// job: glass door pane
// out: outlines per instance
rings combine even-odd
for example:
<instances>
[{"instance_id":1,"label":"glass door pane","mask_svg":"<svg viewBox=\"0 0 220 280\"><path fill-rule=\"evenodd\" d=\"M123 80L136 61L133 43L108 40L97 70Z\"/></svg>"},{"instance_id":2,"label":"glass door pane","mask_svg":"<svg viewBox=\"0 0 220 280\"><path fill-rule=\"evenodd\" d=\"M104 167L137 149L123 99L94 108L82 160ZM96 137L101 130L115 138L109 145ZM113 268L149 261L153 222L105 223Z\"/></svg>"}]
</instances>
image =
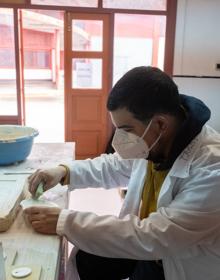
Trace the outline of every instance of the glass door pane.
<instances>
[{"instance_id":1,"label":"glass door pane","mask_svg":"<svg viewBox=\"0 0 220 280\"><path fill-rule=\"evenodd\" d=\"M17 115L17 97L16 80L15 57L14 32L14 22L13 11L12 9L0 8L0 115L2 116Z\"/></svg>"},{"instance_id":2,"label":"glass door pane","mask_svg":"<svg viewBox=\"0 0 220 280\"><path fill-rule=\"evenodd\" d=\"M100 59L85 59L82 58L78 59L73 59L72 62L72 88L82 88L87 89L91 88L100 89L102 88L102 60Z\"/></svg>"},{"instance_id":3,"label":"glass door pane","mask_svg":"<svg viewBox=\"0 0 220 280\"><path fill-rule=\"evenodd\" d=\"M164 59L165 40L166 20L166 16L143 15L133 14L115 14L114 49L114 55L113 78L113 83L115 83L122 75L133 67L145 65L149 65L161 68L163 71Z\"/></svg>"},{"instance_id":4,"label":"glass door pane","mask_svg":"<svg viewBox=\"0 0 220 280\"><path fill-rule=\"evenodd\" d=\"M72 36L72 50L77 51L102 51L103 47L103 40L102 42L103 34L103 23L102 21L94 20L81 20L77 19L79 20L72 20L72 32L74 33Z\"/></svg>"}]
</instances>

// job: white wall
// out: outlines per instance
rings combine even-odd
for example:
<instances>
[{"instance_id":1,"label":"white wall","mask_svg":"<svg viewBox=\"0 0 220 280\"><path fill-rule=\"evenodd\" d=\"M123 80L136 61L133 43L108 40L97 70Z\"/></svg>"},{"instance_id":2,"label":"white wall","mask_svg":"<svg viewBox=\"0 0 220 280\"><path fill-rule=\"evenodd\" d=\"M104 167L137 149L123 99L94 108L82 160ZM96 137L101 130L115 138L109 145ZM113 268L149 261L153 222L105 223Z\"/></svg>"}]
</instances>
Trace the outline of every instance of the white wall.
<instances>
[{"instance_id":1,"label":"white wall","mask_svg":"<svg viewBox=\"0 0 220 280\"><path fill-rule=\"evenodd\" d=\"M174 59L174 79L178 86L181 93L192 95L201 99L209 106L212 112L212 116L209 123L220 132L220 112L218 104L220 103L220 70L216 70L216 63L220 63L220 33L219 29L220 25L220 0L178 0L176 31ZM202 78L203 76L210 77L214 76L219 78L219 79L209 78ZM195 76L193 77L180 77L182 76ZM175 75L181 76L176 78Z\"/></svg>"},{"instance_id":2,"label":"white wall","mask_svg":"<svg viewBox=\"0 0 220 280\"><path fill-rule=\"evenodd\" d=\"M178 86L179 88L180 93L194 96L202 100L211 110L211 118L209 122L209 126L210 125L220 132L220 79L213 79L191 78L174 78L174 80Z\"/></svg>"}]
</instances>

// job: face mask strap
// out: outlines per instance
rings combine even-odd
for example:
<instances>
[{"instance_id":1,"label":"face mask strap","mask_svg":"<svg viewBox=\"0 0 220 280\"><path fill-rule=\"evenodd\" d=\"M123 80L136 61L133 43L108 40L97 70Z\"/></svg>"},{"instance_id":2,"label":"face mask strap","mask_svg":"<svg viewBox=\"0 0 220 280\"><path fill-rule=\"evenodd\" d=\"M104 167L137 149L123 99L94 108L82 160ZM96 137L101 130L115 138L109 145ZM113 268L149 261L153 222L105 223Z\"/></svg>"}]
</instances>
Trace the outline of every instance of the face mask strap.
<instances>
[{"instance_id":1,"label":"face mask strap","mask_svg":"<svg viewBox=\"0 0 220 280\"><path fill-rule=\"evenodd\" d=\"M152 119L151 119L143 134L143 135L141 136L142 140L148 131L152 122Z\"/></svg>"},{"instance_id":2,"label":"face mask strap","mask_svg":"<svg viewBox=\"0 0 220 280\"><path fill-rule=\"evenodd\" d=\"M157 139L151 146L150 148L149 146L149 151L156 145L161 137L162 133L161 131ZM148 125L143 134L141 138L143 139L146 134L148 131L152 122L152 118Z\"/></svg>"},{"instance_id":3,"label":"face mask strap","mask_svg":"<svg viewBox=\"0 0 220 280\"><path fill-rule=\"evenodd\" d=\"M161 131L157 139L151 146L149 149L149 151L156 145L161 137L162 133Z\"/></svg>"}]
</instances>

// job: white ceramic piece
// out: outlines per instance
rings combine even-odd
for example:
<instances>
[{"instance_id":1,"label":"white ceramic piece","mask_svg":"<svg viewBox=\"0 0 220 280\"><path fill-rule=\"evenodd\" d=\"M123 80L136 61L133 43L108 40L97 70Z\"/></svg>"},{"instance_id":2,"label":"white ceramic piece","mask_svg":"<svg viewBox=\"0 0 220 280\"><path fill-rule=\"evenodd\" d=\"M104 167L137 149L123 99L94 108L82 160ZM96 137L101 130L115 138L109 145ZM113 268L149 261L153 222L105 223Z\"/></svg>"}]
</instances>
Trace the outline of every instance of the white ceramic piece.
<instances>
[{"instance_id":1,"label":"white ceramic piece","mask_svg":"<svg viewBox=\"0 0 220 280\"><path fill-rule=\"evenodd\" d=\"M27 267L18 267L20 268L16 268L12 270L11 275L16 278L23 278L31 274L32 272L31 268Z\"/></svg>"}]
</instances>

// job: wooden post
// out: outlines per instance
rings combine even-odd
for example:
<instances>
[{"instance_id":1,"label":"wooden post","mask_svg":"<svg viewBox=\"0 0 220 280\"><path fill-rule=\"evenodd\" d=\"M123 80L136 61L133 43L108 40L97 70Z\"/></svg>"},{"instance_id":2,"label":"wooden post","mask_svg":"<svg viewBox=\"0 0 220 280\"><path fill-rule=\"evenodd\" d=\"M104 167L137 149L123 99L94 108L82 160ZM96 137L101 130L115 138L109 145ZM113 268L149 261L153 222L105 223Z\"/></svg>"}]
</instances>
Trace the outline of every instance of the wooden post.
<instances>
[{"instance_id":1,"label":"wooden post","mask_svg":"<svg viewBox=\"0 0 220 280\"><path fill-rule=\"evenodd\" d=\"M60 78L60 30L56 29L55 32L55 78L56 88L59 88Z\"/></svg>"},{"instance_id":2,"label":"wooden post","mask_svg":"<svg viewBox=\"0 0 220 280\"><path fill-rule=\"evenodd\" d=\"M159 45L160 29L160 25L159 20L157 16L154 16L153 34L152 38L153 40L152 57L152 66L157 67L158 67L158 59Z\"/></svg>"}]
</instances>

